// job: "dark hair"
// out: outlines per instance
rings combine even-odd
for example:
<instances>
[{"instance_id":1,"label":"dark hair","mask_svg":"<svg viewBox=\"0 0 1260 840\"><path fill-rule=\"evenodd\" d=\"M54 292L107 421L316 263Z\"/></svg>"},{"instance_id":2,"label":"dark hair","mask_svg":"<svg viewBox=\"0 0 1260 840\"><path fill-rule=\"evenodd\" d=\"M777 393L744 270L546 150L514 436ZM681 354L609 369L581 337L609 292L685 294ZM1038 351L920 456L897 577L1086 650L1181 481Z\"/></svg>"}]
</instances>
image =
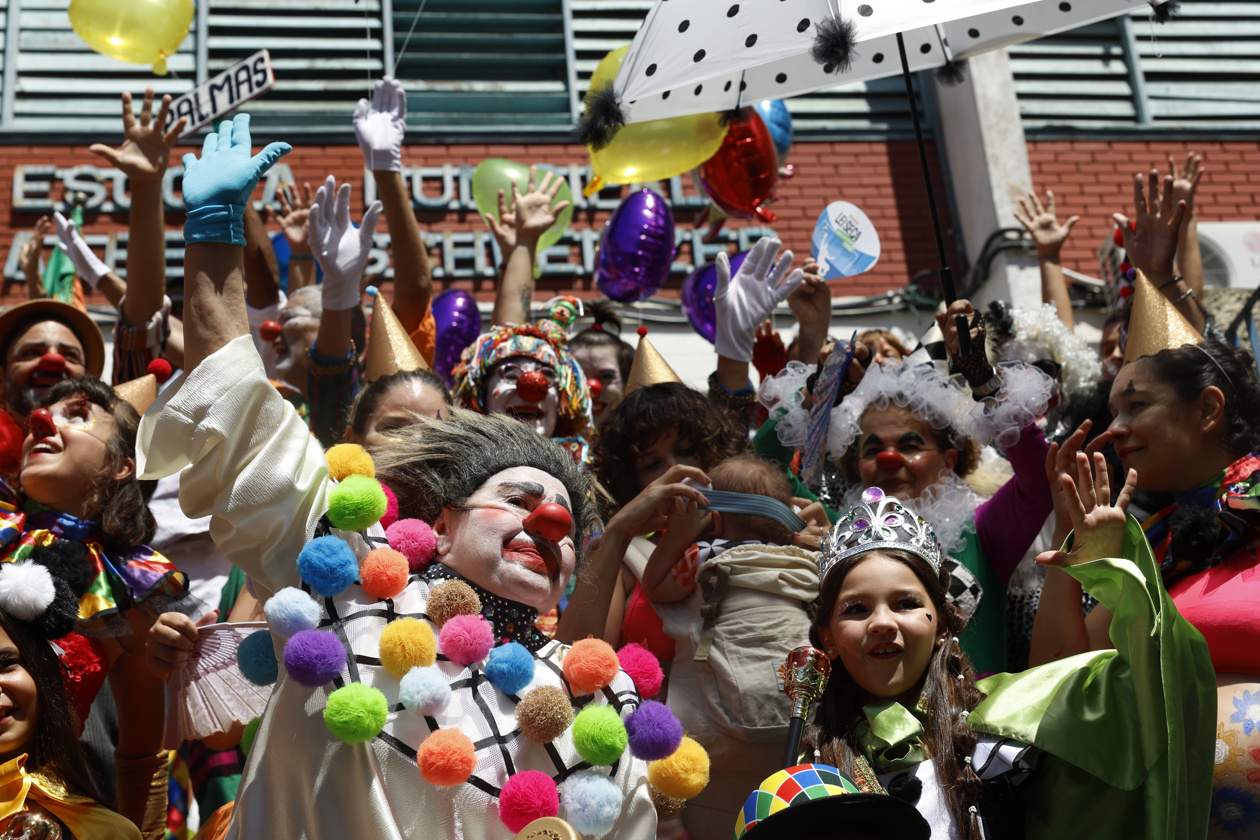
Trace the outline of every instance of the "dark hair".
<instances>
[{"instance_id":1,"label":"dark hair","mask_svg":"<svg viewBox=\"0 0 1260 840\"><path fill-rule=\"evenodd\" d=\"M348 424L356 434L361 436L365 434L368 419L386 393L395 386L411 382L415 382L437 391L447 405L453 405L451 394L445 384L437 375L427 370L399 371L379 378L370 383L359 392L350 408Z\"/></svg>"},{"instance_id":2,"label":"dark hair","mask_svg":"<svg viewBox=\"0 0 1260 840\"><path fill-rule=\"evenodd\" d=\"M32 740L23 749L29 755L30 769L38 769L59 779L76 792L91 798L100 806L110 808L87 764L79 738L79 722L73 710L62 675L63 666L50 644L32 633L26 624L0 610L0 626L16 647L22 665L33 680L37 692L39 713Z\"/></svg>"},{"instance_id":3,"label":"dark hair","mask_svg":"<svg viewBox=\"0 0 1260 840\"><path fill-rule=\"evenodd\" d=\"M969 712L985 698L976 687L974 669L956 641L968 621L961 611L946 601L950 575L944 568L937 576L922 558L898 549L881 549L853 554L836 563L827 573L818 598L811 607L810 641L820 649L824 648L820 630L829 624L846 575L874 553L907 566L921 582L947 631L944 644L933 651L925 675L919 706L927 710L924 738L954 822L964 840L981 840L979 822L969 809L979 803L984 784L968 762L977 744L977 734L967 725L962 712ZM805 741L820 752L822 761L851 773L856 759L862 754L854 733L854 723L862 716L863 692L842 666L833 668L832 675L818 707L813 724L807 728Z\"/></svg>"},{"instance_id":4,"label":"dark hair","mask_svg":"<svg viewBox=\"0 0 1260 840\"><path fill-rule=\"evenodd\" d=\"M593 473L619 506L629 503L640 491L636 477L636 459L664 434L673 431L693 445L702 468L709 469L727 458L745 450L748 436L722 408L709 401L704 395L680 383L661 383L635 390L620 401L610 416L597 431L592 448Z\"/></svg>"},{"instance_id":5,"label":"dark hair","mask_svg":"<svg viewBox=\"0 0 1260 840\"><path fill-rule=\"evenodd\" d=\"M0 368L8 365L8 355L15 341L37 324L51 321L56 322L66 327L74 336L84 351L84 356L81 362L86 366L86 343L71 320L67 317L55 311L41 310L22 317L14 324L7 334L0 339Z\"/></svg>"},{"instance_id":6,"label":"dark hair","mask_svg":"<svg viewBox=\"0 0 1260 840\"><path fill-rule=\"evenodd\" d=\"M1193 401L1208 387L1217 387L1225 395L1224 414L1225 419L1224 442L1233 459L1260 449L1260 426L1256 426L1256 418L1260 416L1260 380L1252 354L1246 349L1232 347L1216 340L1208 340L1199 344L1167 349L1146 358L1157 378L1171 386L1179 399L1186 403Z\"/></svg>"},{"instance_id":7,"label":"dark hair","mask_svg":"<svg viewBox=\"0 0 1260 840\"><path fill-rule=\"evenodd\" d=\"M599 348L608 347L615 348L622 382L628 382L635 354L635 348L620 338L622 322L609 301L597 301L589 306L595 321L594 325L576 334L569 342L570 352L585 348Z\"/></svg>"},{"instance_id":8,"label":"dark hair","mask_svg":"<svg viewBox=\"0 0 1260 840\"><path fill-rule=\"evenodd\" d=\"M449 422L425 417L390 436L390 440L373 453L378 475L397 495L401 518L416 517L432 523L446 508L460 508L492 475L517 466L533 467L558 479L567 491L572 509L575 546L579 563L584 555L584 542L592 521L592 506L588 497L589 481L566 450L515 419L502 415L483 415L471 410L452 408Z\"/></svg>"},{"instance_id":9,"label":"dark hair","mask_svg":"<svg viewBox=\"0 0 1260 840\"><path fill-rule=\"evenodd\" d=\"M790 508L792 504L792 488L783 469L756 454L746 453L729 457L707 471L715 490L761 495L778 500ZM750 528L762 542L778 545L787 545L791 543L793 534L789 528L776 520L761 515L723 513L723 520L743 524Z\"/></svg>"},{"instance_id":10,"label":"dark hair","mask_svg":"<svg viewBox=\"0 0 1260 840\"><path fill-rule=\"evenodd\" d=\"M136 438L140 418L134 408L100 380L87 376L58 382L45 393L40 405L45 408L72 396L80 395L106 410L114 421L115 431L107 444L107 468L104 475L94 481L86 500L85 508L89 517L99 521L98 537L108 551L125 550L151 541L156 529L156 522L146 503L142 485L134 470L126 478L115 480L112 475L122 469L124 460L136 458Z\"/></svg>"}]
</instances>

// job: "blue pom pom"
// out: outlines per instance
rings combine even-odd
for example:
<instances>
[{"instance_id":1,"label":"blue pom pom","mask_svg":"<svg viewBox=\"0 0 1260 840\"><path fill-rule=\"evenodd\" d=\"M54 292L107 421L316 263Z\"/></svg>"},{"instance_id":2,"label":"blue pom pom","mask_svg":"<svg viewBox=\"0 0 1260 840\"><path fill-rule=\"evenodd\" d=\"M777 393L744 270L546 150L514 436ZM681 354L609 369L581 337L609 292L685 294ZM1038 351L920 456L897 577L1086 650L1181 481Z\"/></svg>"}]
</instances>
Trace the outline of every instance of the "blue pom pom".
<instances>
[{"instance_id":1,"label":"blue pom pom","mask_svg":"<svg viewBox=\"0 0 1260 840\"><path fill-rule=\"evenodd\" d=\"M440 669L436 666L416 667L411 668L401 679L399 685L399 700L404 707L421 715L435 715L444 710L451 697L451 689Z\"/></svg>"},{"instance_id":2,"label":"blue pom pom","mask_svg":"<svg viewBox=\"0 0 1260 840\"><path fill-rule=\"evenodd\" d=\"M251 682L260 686L273 684L278 679L279 667L275 656L270 630L260 629L249 635L240 643L237 653L238 666L243 676Z\"/></svg>"},{"instance_id":3,"label":"blue pom pom","mask_svg":"<svg viewBox=\"0 0 1260 840\"><path fill-rule=\"evenodd\" d=\"M288 639L301 631L317 629L321 614L320 605L309 594L295 587L286 587L273 595L265 604L263 608L271 630Z\"/></svg>"},{"instance_id":4,"label":"blue pom pom","mask_svg":"<svg viewBox=\"0 0 1260 840\"><path fill-rule=\"evenodd\" d=\"M378 289L375 285L370 285L366 287L365 292L369 297L375 297L378 293Z\"/></svg>"},{"instance_id":5,"label":"blue pom pom","mask_svg":"<svg viewBox=\"0 0 1260 840\"><path fill-rule=\"evenodd\" d=\"M337 537L329 535L314 539L304 547L297 561L299 573L304 581L320 596L331 597L339 594L356 582L358 573L357 557L346 542Z\"/></svg>"},{"instance_id":6,"label":"blue pom pom","mask_svg":"<svg viewBox=\"0 0 1260 840\"><path fill-rule=\"evenodd\" d=\"M506 694L517 695L533 681L535 664L533 655L522 645L516 642L510 642L493 649L487 659L484 669L485 675L495 687Z\"/></svg>"},{"instance_id":7,"label":"blue pom pom","mask_svg":"<svg viewBox=\"0 0 1260 840\"><path fill-rule=\"evenodd\" d=\"M565 818L581 835L594 835L601 834L611 829L622 811L623 795L619 787L607 776L594 770L577 773L561 784L559 788L560 799L565 811Z\"/></svg>"}]
</instances>

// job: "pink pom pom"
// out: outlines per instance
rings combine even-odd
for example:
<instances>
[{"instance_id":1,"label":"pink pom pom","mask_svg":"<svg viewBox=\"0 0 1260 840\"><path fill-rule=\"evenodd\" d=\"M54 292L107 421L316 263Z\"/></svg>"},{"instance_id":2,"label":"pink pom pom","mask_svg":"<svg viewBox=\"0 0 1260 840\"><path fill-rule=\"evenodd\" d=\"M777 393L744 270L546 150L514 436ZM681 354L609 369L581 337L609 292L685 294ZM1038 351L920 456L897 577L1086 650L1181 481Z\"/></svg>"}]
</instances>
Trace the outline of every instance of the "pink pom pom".
<instances>
[{"instance_id":1,"label":"pink pom pom","mask_svg":"<svg viewBox=\"0 0 1260 840\"><path fill-rule=\"evenodd\" d=\"M451 661L461 666L465 666L485 658L493 648L495 642L493 629L487 620L480 615L457 615L447 620L441 630L439 637L439 646L443 654Z\"/></svg>"},{"instance_id":2,"label":"pink pom pom","mask_svg":"<svg viewBox=\"0 0 1260 840\"><path fill-rule=\"evenodd\" d=\"M645 698L654 698L659 693L664 677L662 669L656 656L638 643L632 643L625 646L616 653L621 667L632 679L641 696Z\"/></svg>"},{"instance_id":3,"label":"pink pom pom","mask_svg":"<svg viewBox=\"0 0 1260 840\"><path fill-rule=\"evenodd\" d=\"M561 669L574 696L591 694L609 685L618 673L621 667L616 653L608 643L599 639L590 638L575 642L566 655Z\"/></svg>"},{"instance_id":4,"label":"pink pom pom","mask_svg":"<svg viewBox=\"0 0 1260 840\"><path fill-rule=\"evenodd\" d=\"M397 521L399 513L398 508L398 502L395 494L389 487L382 482L381 487L385 494L387 499L387 505L386 512L380 521L381 527L387 529Z\"/></svg>"},{"instance_id":5,"label":"pink pom pom","mask_svg":"<svg viewBox=\"0 0 1260 840\"><path fill-rule=\"evenodd\" d=\"M390 547L406 556L411 570L419 571L425 568L432 560L436 547L436 537L428 524L418 519L402 519L386 528L386 534Z\"/></svg>"},{"instance_id":6,"label":"pink pom pom","mask_svg":"<svg viewBox=\"0 0 1260 840\"><path fill-rule=\"evenodd\" d=\"M500 794L499 811L501 820L510 831L519 832L532 821L545 817L553 817L558 814L559 800L557 788L553 780L545 774L536 770L526 770L510 777L504 785Z\"/></svg>"}]
</instances>

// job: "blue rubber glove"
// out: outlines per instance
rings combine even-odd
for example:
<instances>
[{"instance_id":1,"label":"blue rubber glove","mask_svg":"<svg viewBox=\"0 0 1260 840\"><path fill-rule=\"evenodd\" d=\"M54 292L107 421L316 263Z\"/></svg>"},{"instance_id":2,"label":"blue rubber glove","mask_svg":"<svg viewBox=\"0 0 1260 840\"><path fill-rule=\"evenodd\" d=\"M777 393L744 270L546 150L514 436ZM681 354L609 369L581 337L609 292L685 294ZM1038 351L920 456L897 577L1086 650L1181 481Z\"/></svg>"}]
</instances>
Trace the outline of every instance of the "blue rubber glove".
<instances>
[{"instance_id":1,"label":"blue rubber glove","mask_svg":"<svg viewBox=\"0 0 1260 840\"><path fill-rule=\"evenodd\" d=\"M218 133L212 131L206 136L200 160L192 153L184 155L183 197L187 215L184 229L185 243L210 242L244 245L243 214L247 203L258 181L280 157L292 150L288 143L272 143L251 158L250 118L248 114L237 114L229 128L225 127Z\"/></svg>"}]
</instances>

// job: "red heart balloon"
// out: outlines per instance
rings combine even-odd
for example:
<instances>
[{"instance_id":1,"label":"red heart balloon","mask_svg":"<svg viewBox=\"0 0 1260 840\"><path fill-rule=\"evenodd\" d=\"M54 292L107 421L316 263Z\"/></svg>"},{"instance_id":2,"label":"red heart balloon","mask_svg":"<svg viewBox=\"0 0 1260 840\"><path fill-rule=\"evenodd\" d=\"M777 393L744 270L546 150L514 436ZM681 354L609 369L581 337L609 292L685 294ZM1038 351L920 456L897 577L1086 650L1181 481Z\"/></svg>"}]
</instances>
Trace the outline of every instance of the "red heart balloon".
<instances>
[{"instance_id":1,"label":"red heart balloon","mask_svg":"<svg viewBox=\"0 0 1260 840\"><path fill-rule=\"evenodd\" d=\"M768 223L776 221L778 217L764 206L773 199L779 174L777 153L772 136L755 109L750 107L742 110L730 121L727 135L718 151L699 168L700 179L707 193L720 208L729 215L747 219L755 216Z\"/></svg>"},{"instance_id":2,"label":"red heart balloon","mask_svg":"<svg viewBox=\"0 0 1260 840\"><path fill-rule=\"evenodd\" d=\"M573 524L571 515L567 509L561 505L554 503L547 503L541 505L527 516L523 522L526 533L551 543L558 543L570 534Z\"/></svg>"}]
</instances>

